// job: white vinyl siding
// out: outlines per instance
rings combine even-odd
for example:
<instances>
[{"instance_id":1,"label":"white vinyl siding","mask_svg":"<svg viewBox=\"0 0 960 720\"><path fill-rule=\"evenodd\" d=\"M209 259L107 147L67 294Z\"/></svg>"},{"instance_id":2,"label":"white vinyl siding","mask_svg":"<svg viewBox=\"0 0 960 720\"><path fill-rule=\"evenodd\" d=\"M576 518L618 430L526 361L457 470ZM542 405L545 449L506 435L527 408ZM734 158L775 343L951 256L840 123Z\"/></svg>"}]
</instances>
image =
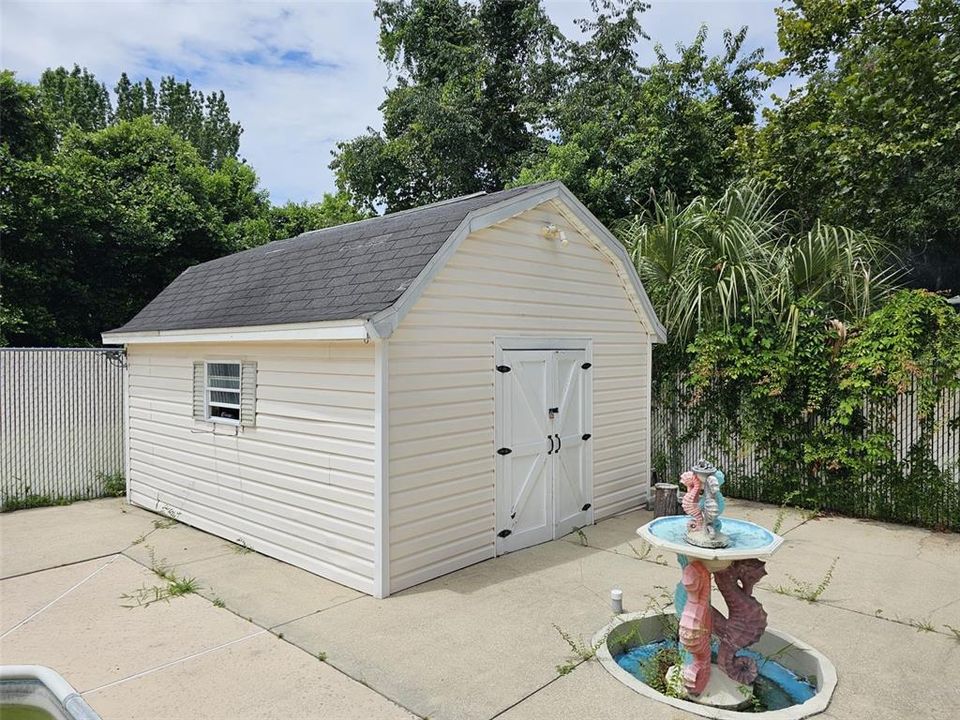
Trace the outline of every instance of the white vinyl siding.
<instances>
[{"instance_id":1,"label":"white vinyl siding","mask_svg":"<svg viewBox=\"0 0 960 720\"><path fill-rule=\"evenodd\" d=\"M596 519L632 508L647 500L649 472L650 337L612 262L590 243L550 203L469 236L421 296L389 340L389 546L391 588L392 592L495 555L494 340L499 337L591 338L593 343L593 502ZM550 222L564 230L568 244L545 240L541 231Z\"/></svg>"},{"instance_id":2,"label":"white vinyl siding","mask_svg":"<svg viewBox=\"0 0 960 720\"><path fill-rule=\"evenodd\" d=\"M135 344L129 346L130 488L132 502L152 510L171 509L181 521L285 561L364 592L374 592L374 345L356 342L302 343L208 344ZM243 361L243 384L252 379L256 387L255 426L216 424L193 419L194 362Z\"/></svg>"}]
</instances>

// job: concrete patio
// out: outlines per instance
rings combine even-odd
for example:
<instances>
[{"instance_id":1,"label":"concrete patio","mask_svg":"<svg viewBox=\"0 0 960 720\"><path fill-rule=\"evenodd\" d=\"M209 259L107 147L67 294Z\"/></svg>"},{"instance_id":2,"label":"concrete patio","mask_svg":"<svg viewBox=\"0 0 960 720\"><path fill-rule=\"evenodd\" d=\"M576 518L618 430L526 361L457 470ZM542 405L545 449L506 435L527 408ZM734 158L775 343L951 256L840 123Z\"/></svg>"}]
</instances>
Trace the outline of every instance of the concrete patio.
<instances>
[{"instance_id":1,"label":"concrete patio","mask_svg":"<svg viewBox=\"0 0 960 720\"><path fill-rule=\"evenodd\" d=\"M676 567L642 548L633 530L651 517L647 512L628 513L563 539L484 562L380 601L114 499L0 514L0 663L43 663L61 672L106 720L168 718L441 718L470 720L544 718L678 718L691 716L633 694L591 659L563 676L555 668L573 657L556 628L586 640L609 620L608 591L616 583L624 589L626 610L639 610L679 579ZM960 536L843 518L808 519L799 512L731 500L726 514L774 526L779 522L787 541L770 563L758 593L772 624L807 641L834 661L841 680L825 719L960 718ZM126 607L161 581L151 567L197 580L198 592L139 607ZM791 595L794 580L820 584L837 557L831 580L816 603Z\"/></svg>"}]
</instances>

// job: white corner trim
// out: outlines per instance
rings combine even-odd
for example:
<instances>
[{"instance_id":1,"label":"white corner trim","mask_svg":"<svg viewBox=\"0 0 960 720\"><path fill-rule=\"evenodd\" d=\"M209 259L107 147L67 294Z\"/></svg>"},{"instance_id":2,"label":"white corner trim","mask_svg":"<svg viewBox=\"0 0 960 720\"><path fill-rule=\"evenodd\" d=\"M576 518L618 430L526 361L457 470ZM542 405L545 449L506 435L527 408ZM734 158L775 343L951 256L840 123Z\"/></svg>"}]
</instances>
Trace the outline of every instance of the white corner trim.
<instances>
[{"instance_id":1,"label":"white corner trim","mask_svg":"<svg viewBox=\"0 0 960 720\"><path fill-rule=\"evenodd\" d=\"M470 234L513 217L551 200L559 200L570 212L568 219L600 243L608 251L608 256L617 266L629 285L630 294L641 316L645 318L651 333L660 342L666 342L666 331L658 319L635 268L622 245L606 228L561 182L557 181L481 209L470 212L395 303L374 316L370 321L377 336L385 338L390 336L436 276Z\"/></svg>"},{"instance_id":2,"label":"white corner trim","mask_svg":"<svg viewBox=\"0 0 960 720\"><path fill-rule=\"evenodd\" d=\"M133 332L106 332L101 335L103 343L108 345L148 343L246 342L318 340L365 340L369 338L367 323L362 320L356 320L222 328Z\"/></svg>"},{"instance_id":3,"label":"white corner trim","mask_svg":"<svg viewBox=\"0 0 960 720\"><path fill-rule=\"evenodd\" d=\"M122 392L123 454L123 469L125 480L125 499L128 504L132 504L132 494L130 432L130 357L124 350L122 373Z\"/></svg>"},{"instance_id":4,"label":"white corner trim","mask_svg":"<svg viewBox=\"0 0 960 720\"><path fill-rule=\"evenodd\" d=\"M387 340L376 340L375 345L375 426L374 479L374 597L381 599L387 597L390 593L389 532L389 345Z\"/></svg>"}]
</instances>

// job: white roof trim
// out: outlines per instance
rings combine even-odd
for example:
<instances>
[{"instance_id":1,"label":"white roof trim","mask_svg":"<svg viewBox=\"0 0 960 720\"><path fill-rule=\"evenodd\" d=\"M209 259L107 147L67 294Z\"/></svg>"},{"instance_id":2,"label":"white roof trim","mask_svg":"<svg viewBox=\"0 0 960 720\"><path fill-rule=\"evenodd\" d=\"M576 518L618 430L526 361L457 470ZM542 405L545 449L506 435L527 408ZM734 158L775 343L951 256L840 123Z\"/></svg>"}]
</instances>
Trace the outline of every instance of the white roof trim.
<instances>
[{"instance_id":1,"label":"white roof trim","mask_svg":"<svg viewBox=\"0 0 960 720\"><path fill-rule=\"evenodd\" d=\"M657 317L634 266L622 245L610 232L560 181L534 188L525 193L469 213L396 302L390 307L374 315L370 321L375 336L388 338L424 292L427 286L446 264L466 238L472 233L503 221L551 200L559 200L571 213L566 217L587 235L597 240L607 256L618 267L618 273L625 282L625 288L655 341L666 342L666 330Z\"/></svg>"},{"instance_id":2,"label":"white roof trim","mask_svg":"<svg viewBox=\"0 0 960 720\"><path fill-rule=\"evenodd\" d=\"M222 342L300 341L305 340L367 340L370 336L367 324L364 320L349 320L308 323L294 323L290 324L178 330L125 332L106 332L101 335L103 344L174 343Z\"/></svg>"}]
</instances>

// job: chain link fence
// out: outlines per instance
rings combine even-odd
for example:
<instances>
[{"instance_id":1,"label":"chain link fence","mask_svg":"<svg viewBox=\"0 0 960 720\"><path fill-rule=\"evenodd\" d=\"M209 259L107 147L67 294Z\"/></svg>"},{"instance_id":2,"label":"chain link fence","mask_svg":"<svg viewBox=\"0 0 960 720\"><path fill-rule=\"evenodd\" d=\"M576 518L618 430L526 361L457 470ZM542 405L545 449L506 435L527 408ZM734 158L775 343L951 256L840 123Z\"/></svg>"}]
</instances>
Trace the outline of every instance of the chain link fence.
<instances>
[{"instance_id":1,"label":"chain link fence","mask_svg":"<svg viewBox=\"0 0 960 720\"><path fill-rule=\"evenodd\" d=\"M123 406L124 356L121 350L57 348L28 349L4 348L0 350L0 510L53 504L122 493L124 460Z\"/></svg>"},{"instance_id":2,"label":"chain link fence","mask_svg":"<svg viewBox=\"0 0 960 720\"><path fill-rule=\"evenodd\" d=\"M774 504L789 502L847 515L960 532L960 393L943 393L932 415L932 432L922 438L916 395L912 390L902 393L890 402L866 403L863 408L865 423L863 433L885 438L894 461L858 477L835 478L822 467L797 461L784 475L783 453L775 460L770 449L739 435L736 420L716 411L705 416L687 406L683 378L678 376L674 389L654 397L651 419L652 462L658 481L678 483L680 474L702 457L715 463L726 475L724 495ZM788 454L803 457L803 445L823 420L816 415L796 419Z\"/></svg>"}]
</instances>

